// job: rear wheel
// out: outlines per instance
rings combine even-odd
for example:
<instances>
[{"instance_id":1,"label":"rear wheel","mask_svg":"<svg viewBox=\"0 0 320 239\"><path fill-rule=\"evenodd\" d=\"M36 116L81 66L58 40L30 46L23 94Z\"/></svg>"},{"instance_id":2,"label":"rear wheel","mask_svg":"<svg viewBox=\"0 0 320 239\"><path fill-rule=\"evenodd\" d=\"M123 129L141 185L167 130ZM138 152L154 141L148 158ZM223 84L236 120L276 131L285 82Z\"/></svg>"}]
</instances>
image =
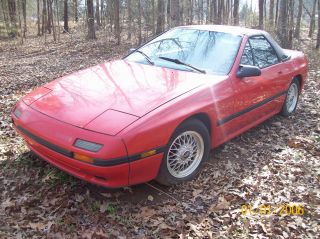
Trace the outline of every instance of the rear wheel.
<instances>
[{"instance_id":1,"label":"rear wheel","mask_svg":"<svg viewBox=\"0 0 320 239\"><path fill-rule=\"evenodd\" d=\"M288 89L285 101L282 108L281 114L284 116L288 116L293 113L296 109L298 103L299 95L299 90L300 86L299 81L295 78L290 85Z\"/></svg>"},{"instance_id":2,"label":"rear wheel","mask_svg":"<svg viewBox=\"0 0 320 239\"><path fill-rule=\"evenodd\" d=\"M171 185L190 180L194 178L199 173L204 161L208 158L210 149L210 137L207 127L200 121L195 119L191 119L180 125L172 136L169 143L160 167L159 173L156 180L162 184L167 185Z\"/></svg>"}]
</instances>

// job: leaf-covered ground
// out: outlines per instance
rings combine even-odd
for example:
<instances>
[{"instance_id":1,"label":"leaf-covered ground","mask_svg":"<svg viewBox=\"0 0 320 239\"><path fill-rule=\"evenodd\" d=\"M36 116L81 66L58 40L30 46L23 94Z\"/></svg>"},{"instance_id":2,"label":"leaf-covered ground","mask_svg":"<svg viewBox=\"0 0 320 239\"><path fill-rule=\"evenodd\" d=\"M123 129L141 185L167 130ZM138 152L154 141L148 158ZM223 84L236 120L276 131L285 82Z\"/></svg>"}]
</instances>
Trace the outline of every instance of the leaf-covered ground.
<instances>
[{"instance_id":1,"label":"leaf-covered ground","mask_svg":"<svg viewBox=\"0 0 320 239\"><path fill-rule=\"evenodd\" d=\"M18 99L37 86L63 75L107 60L118 58L127 51L131 44L123 44L119 46L100 37L98 41L84 41L76 37L62 36L61 43L44 45L42 41L37 39L30 39L22 46L6 42L0 44L0 233L0 238L133 238L165 237L182 238L186 237L207 238L316 238L320 233L320 192L319 188L320 172L320 72L319 53L314 52L309 46L311 41L306 40L296 45L308 54L310 63L310 73L296 114L288 118L276 116L215 150L205 168L196 180L174 187L164 187L154 182L112 191L81 181L58 170L30 153L21 139L12 128L9 115L10 110ZM243 205L250 205L255 213L261 205L270 205L274 215L242 215ZM304 215L288 215L282 211L280 206L295 203L304 206Z\"/></svg>"}]
</instances>

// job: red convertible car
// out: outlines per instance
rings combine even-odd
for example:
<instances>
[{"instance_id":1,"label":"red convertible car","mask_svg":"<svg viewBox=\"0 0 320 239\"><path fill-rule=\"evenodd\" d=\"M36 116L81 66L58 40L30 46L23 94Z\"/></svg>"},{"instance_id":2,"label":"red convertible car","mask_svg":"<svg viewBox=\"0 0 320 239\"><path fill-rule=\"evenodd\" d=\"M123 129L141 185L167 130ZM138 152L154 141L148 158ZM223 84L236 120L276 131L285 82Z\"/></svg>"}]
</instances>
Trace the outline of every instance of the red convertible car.
<instances>
[{"instance_id":1,"label":"red convertible car","mask_svg":"<svg viewBox=\"0 0 320 239\"><path fill-rule=\"evenodd\" d=\"M128 55L122 59L105 63L67 75L38 88L19 101L12 111L13 125L32 151L53 165L70 174L87 181L107 187L119 187L141 183L155 179L164 185L171 185L194 178L208 158L210 149L216 147L278 113L287 116L294 112L307 75L307 61L304 54L297 51L282 49L269 34L263 31L237 27L201 25L195 26L178 27L164 33L136 49L132 49Z\"/></svg>"}]
</instances>

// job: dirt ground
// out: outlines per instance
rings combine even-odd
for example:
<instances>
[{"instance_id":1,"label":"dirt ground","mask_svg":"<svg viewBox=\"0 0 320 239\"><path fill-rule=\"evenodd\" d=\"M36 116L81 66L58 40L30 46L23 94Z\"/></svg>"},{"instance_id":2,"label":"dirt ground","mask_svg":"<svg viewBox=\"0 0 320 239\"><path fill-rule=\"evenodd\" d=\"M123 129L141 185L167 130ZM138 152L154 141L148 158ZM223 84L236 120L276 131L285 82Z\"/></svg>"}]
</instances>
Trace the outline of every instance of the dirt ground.
<instances>
[{"instance_id":1,"label":"dirt ground","mask_svg":"<svg viewBox=\"0 0 320 239\"><path fill-rule=\"evenodd\" d=\"M35 38L28 39L23 46L12 42L0 42L0 233L0 238L148 238L182 238L186 237L207 238L316 238L320 233L320 111L320 54L311 49L311 39L296 44L297 48L307 52L310 63L310 73L296 113L288 118L276 116L213 151L209 161L200 175L196 180L173 187L164 187L155 182L114 190L109 190L81 181L58 170L30 153L21 139L12 128L9 114L12 107L23 95L44 83L71 72L108 60L118 58L132 46L128 42L116 47L115 42L99 37L97 41L86 41L80 38L62 35L60 43L52 43L44 44L43 39ZM262 205L270 205L272 213L249 215L243 215L244 205L252 207L254 213ZM303 215L292 215L283 211L281 205L291 204L298 204L303 210Z\"/></svg>"}]
</instances>

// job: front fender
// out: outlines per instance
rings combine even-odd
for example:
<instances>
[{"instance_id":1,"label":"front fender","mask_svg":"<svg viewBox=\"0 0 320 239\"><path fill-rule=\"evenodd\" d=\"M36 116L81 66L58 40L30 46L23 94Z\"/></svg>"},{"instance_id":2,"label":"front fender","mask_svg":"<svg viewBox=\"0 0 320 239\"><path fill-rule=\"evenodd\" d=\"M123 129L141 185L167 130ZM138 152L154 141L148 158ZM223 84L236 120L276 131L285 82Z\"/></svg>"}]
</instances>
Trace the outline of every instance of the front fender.
<instances>
[{"instance_id":1,"label":"front fender","mask_svg":"<svg viewBox=\"0 0 320 239\"><path fill-rule=\"evenodd\" d=\"M135 154L140 152L167 145L171 136L177 127L186 119L196 114L203 113L208 115L211 120L215 120L214 108L212 102L212 96L208 87L204 87L196 92L190 92L173 100L151 112L135 122L117 136L122 137L127 147L128 155Z\"/></svg>"}]
</instances>

